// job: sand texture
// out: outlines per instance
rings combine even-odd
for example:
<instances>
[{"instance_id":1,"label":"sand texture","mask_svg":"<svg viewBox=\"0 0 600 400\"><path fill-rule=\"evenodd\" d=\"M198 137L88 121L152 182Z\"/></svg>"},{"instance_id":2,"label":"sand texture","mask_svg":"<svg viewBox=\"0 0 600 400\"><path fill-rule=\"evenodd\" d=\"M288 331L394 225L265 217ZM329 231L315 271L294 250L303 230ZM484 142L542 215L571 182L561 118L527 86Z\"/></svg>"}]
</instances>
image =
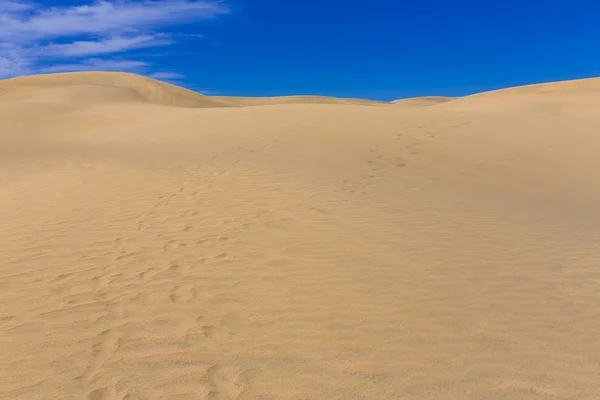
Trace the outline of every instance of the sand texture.
<instances>
[{"instance_id":1,"label":"sand texture","mask_svg":"<svg viewBox=\"0 0 600 400\"><path fill-rule=\"evenodd\" d=\"M403 105L316 97L256 99L209 97L139 76L114 73L78 73L0 80L0 399L52 399L129 400L139 399L298 400L436 399L600 400L600 80L574 81L505 90L445 101L412 101Z\"/></svg>"}]
</instances>

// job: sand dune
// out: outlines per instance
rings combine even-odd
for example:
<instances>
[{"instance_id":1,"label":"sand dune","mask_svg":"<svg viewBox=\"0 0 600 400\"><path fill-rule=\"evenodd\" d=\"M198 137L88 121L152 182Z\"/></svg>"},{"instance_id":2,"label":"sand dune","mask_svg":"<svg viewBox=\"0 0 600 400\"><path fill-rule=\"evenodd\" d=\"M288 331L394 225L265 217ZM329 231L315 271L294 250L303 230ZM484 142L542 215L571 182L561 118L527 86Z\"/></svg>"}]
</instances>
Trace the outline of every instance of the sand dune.
<instances>
[{"instance_id":1,"label":"sand dune","mask_svg":"<svg viewBox=\"0 0 600 400\"><path fill-rule=\"evenodd\" d=\"M269 97L224 97L214 96L213 98L228 102L241 106L273 105L284 104L323 104L364 105L375 105L379 106L384 105L388 105L388 103L370 100L356 99L338 98L323 96L291 96Z\"/></svg>"},{"instance_id":2,"label":"sand dune","mask_svg":"<svg viewBox=\"0 0 600 400\"><path fill-rule=\"evenodd\" d=\"M76 73L62 73L22 77L0 81L0 95L5 97L4 101L16 100L35 102L81 102L116 101L140 101L163 105L200 108L207 107L221 107L229 105L225 102L209 98L200 94L180 87L139 75L113 72L78 72Z\"/></svg>"},{"instance_id":3,"label":"sand dune","mask_svg":"<svg viewBox=\"0 0 600 400\"><path fill-rule=\"evenodd\" d=\"M597 91L600 90L600 78L592 78L590 79L581 79L555 82L527 85L497 90L473 95L470 97L483 96L489 97L492 96L531 95L575 93L587 92L591 90Z\"/></svg>"},{"instance_id":4,"label":"sand dune","mask_svg":"<svg viewBox=\"0 0 600 400\"><path fill-rule=\"evenodd\" d=\"M600 269L600 157L600 116L590 111L597 107L596 80L513 89L456 99L433 107L367 106L375 103L300 97L268 100L213 98L131 74L98 73L38 76L0 82L0 399L596 399L600 390Z\"/></svg>"},{"instance_id":5,"label":"sand dune","mask_svg":"<svg viewBox=\"0 0 600 400\"><path fill-rule=\"evenodd\" d=\"M161 105L195 108L245 106L287 104L303 103L314 104L346 104L369 105L386 105L388 103L361 99L345 99L322 96L289 96L262 98L229 97L223 96L206 96L180 87L139 75L113 72L79 72L77 73L63 73L21 77L0 81L0 95L4 96L4 101L20 101L50 103L70 103L127 102L146 102Z\"/></svg>"},{"instance_id":6,"label":"sand dune","mask_svg":"<svg viewBox=\"0 0 600 400\"><path fill-rule=\"evenodd\" d=\"M423 97L412 98L402 99L392 101L392 104L399 106L431 106L445 103L453 100L452 98L439 96L425 96Z\"/></svg>"},{"instance_id":7,"label":"sand dune","mask_svg":"<svg viewBox=\"0 0 600 400\"><path fill-rule=\"evenodd\" d=\"M584 79L578 80L531 85L487 92L459 98L449 103L442 105L448 109L461 110L475 110L499 114L521 112L528 114L567 115L578 117L597 117L597 111L600 104L600 79Z\"/></svg>"}]
</instances>

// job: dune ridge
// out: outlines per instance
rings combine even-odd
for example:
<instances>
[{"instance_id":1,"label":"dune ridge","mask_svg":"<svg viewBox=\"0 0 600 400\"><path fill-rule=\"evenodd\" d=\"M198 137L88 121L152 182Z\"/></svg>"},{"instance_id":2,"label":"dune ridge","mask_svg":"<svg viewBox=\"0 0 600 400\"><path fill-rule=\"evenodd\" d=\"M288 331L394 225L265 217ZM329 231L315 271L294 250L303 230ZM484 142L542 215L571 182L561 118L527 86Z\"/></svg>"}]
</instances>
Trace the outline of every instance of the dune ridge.
<instances>
[{"instance_id":1,"label":"dune ridge","mask_svg":"<svg viewBox=\"0 0 600 400\"><path fill-rule=\"evenodd\" d=\"M396 100L391 102L392 104L400 106L432 106L445 103L453 100L453 98L440 96L425 96L423 97L409 98Z\"/></svg>"},{"instance_id":2,"label":"dune ridge","mask_svg":"<svg viewBox=\"0 0 600 400\"><path fill-rule=\"evenodd\" d=\"M197 108L208 107L226 107L227 103L212 99L193 91L150 78L134 74L114 72L75 72L73 73L61 73L29 76L0 80L0 91L3 95L55 88L62 90L66 88L77 92L74 101L96 96L100 101L107 98L101 93L97 97L97 91L106 92L111 88L116 89L117 93L112 99L119 98L130 101L134 100L150 102L155 104ZM78 90L77 86L82 86L83 90Z\"/></svg>"},{"instance_id":3,"label":"dune ridge","mask_svg":"<svg viewBox=\"0 0 600 400\"><path fill-rule=\"evenodd\" d=\"M97 101L142 101L160 105L194 108L226 107L304 103L317 104L340 104L383 105L388 104L383 102L359 99L346 99L323 96L288 96L259 98L216 96L206 96L196 92L151 78L129 73L107 72L77 72L75 73L61 73L29 76L0 80L0 95L13 95L41 91L45 98L61 98L72 97L72 101L90 100Z\"/></svg>"},{"instance_id":4,"label":"dune ridge","mask_svg":"<svg viewBox=\"0 0 600 400\"><path fill-rule=\"evenodd\" d=\"M579 92L593 90L600 90L600 78L587 78L583 79L576 79L563 81L542 83L519 86L480 93L472 95L469 97L482 96L493 96L513 95L536 94L546 94L572 92Z\"/></svg>"},{"instance_id":5,"label":"dune ridge","mask_svg":"<svg viewBox=\"0 0 600 400\"><path fill-rule=\"evenodd\" d=\"M242 106L272 105L285 104L330 104L353 105L367 105L376 106L387 105L388 103L378 101L370 100L346 98L339 98L324 96L288 96L266 97L232 97L212 96L212 98L218 99Z\"/></svg>"},{"instance_id":6,"label":"dune ridge","mask_svg":"<svg viewBox=\"0 0 600 400\"><path fill-rule=\"evenodd\" d=\"M477 110L495 114L516 113L520 112L553 115L562 114L593 119L597 114L596 110L600 104L600 78L589 78L576 80L529 85L497 90L475 94L456 99L440 106L455 110Z\"/></svg>"},{"instance_id":7,"label":"dune ridge","mask_svg":"<svg viewBox=\"0 0 600 400\"><path fill-rule=\"evenodd\" d=\"M227 96L208 96L174 85L150 78L130 73L108 72L78 72L74 73L61 73L29 76L0 80L0 95L8 95L54 88L56 93L51 92L47 97L61 97L60 91L70 91L77 100L94 97L100 101L144 101L155 104L194 108L252 106L286 104L325 104L360 105L433 106L452 103L448 106L492 100L508 100L512 98L533 100L574 94L580 96L585 93L596 94L600 89L600 78L584 79L528 85L479 93L459 98L452 98L440 96L428 96L395 100L390 103L372 100L339 98L324 96L237 97ZM109 88L118 89L108 96Z\"/></svg>"},{"instance_id":8,"label":"dune ridge","mask_svg":"<svg viewBox=\"0 0 600 400\"><path fill-rule=\"evenodd\" d=\"M568 92L535 88L544 95L511 94L507 102L494 92L429 106L401 106L319 98L249 99L213 98L129 74L89 73L30 77L0 82L0 398L9 400L62 399L115 400L158 399L262 400L337 399L515 399L597 399L600 379L600 269L600 169L596 80L567 84Z\"/></svg>"}]
</instances>

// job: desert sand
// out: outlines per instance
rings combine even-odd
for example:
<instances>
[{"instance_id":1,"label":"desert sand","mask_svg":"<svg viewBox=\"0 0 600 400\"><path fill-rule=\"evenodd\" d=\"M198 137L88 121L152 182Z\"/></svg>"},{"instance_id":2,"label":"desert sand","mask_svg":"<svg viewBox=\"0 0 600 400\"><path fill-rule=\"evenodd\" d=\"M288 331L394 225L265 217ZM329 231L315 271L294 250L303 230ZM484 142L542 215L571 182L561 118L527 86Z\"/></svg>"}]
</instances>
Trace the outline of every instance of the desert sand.
<instances>
[{"instance_id":1,"label":"desert sand","mask_svg":"<svg viewBox=\"0 0 600 400\"><path fill-rule=\"evenodd\" d=\"M390 103L400 106L430 106L445 103L454 99L446 97L438 96L424 96L426 97L411 98L407 99L402 99L393 101Z\"/></svg>"},{"instance_id":2,"label":"desert sand","mask_svg":"<svg viewBox=\"0 0 600 400\"><path fill-rule=\"evenodd\" d=\"M320 97L253 99L209 97L140 76L116 73L79 73L16 78L0 82L0 399L241 399L357 399L571 399L600 399L600 80L571 81L516 88L453 99L425 98L388 103Z\"/></svg>"}]
</instances>

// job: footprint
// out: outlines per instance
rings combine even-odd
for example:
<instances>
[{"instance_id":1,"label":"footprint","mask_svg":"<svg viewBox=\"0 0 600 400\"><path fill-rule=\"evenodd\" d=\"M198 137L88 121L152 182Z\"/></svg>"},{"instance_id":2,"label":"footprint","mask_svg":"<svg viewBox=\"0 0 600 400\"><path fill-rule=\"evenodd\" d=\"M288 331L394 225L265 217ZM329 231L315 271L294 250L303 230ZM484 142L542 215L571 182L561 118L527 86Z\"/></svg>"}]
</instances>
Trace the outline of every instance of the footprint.
<instances>
[{"instance_id":1,"label":"footprint","mask_svg":"<svg viewBox=\"0 0 600 400\"><path fill-rule=\"evenodd\" d=\"M89 383L98 379L101 367L110 359L119 348L121 337L117 336L111 329L107 329L97 336L98 342L92 346L92 360L82 375L74 379L79 380L83 380ZM113 399L114 397L114 388L105 387L91 392L88 398L105 399ZM97 397L89 397L93 395ZM109 394L113 397L108 396Z\"/></svg>"},{"instance_id":2,"label":"footprint","mask_svg":"<svg viewBox=\"0 0 600 400\"><path fill-rule=\"evenodd\" d=\"M116 400L117 397L115 388L111 386L112 387L105 387L98 389L95 390L89 393L87 397L88 400Z\"/></svg>"},{"instance_id":3,"label":"footprint","mask_svg":"<svg viewBox=\"0 0 600 400\"><path fill-rule=\"evenodd\" d=\"M140 280L145 280L149 278L149 275L156 271L159 271L159 269L154 267L150 267L145 271L141 272L138 276Z\"/></svg>"},{"instance_id":4,"label":"footprint","mask_svg":"<svg viewBox=\"0 0 600 400\"><path fill-rule=\"evenodd\" d=\"M176 285L171 291L169 298L173 302L189 302L194 299L195 299L197 295L196 288L192 286L188 285L182 286L184 285Z\"/></svg>"},{"instance_id":5,"label":"footprint","mask_svg":"<svg viewBox=\"0 0 600 400\"><path fill-rule=\"evenodd\" d=\"M119 343L121 338L116 335L113 330L109 329L102 332L99 336L100 341L93 346L93 353L96 357L96 361L102 363L109 359L119 348Z\"/></svg>"},{"instance_id":6,"label":"footprint","mask_svg":"<svg viewBox=\"0 0 600 400\"><path fill-rule=\"evenodd\" d=\"M166 252L172 252L176 250L178 246L178 244L176 240L170 240L163 246L163 250Z\"/></svg>"},{"instance_id":7,"label":"footprint","mask_svg":"<svg viewBox=\"0 0 600 400\"><path fill-rule=\"evenodd\" d=\"M209 368L207 372L208 379L214 388L208 395L207 399L216 400L231 400L236 399L245 391L244 372L237 368L232 366L223 366L216 364Z\"/></svg>"},{"instance_id":8,"label":"footprint","mask_svg":"<svg viewBox=\"0 0 600 400\"><path fill-rule=\"evenodd\" d=\"M179 271L181 268L181 266L176 262L172 261L169 266L168 271L175 272Z\"/></svg>"},{"instance_id":9,"label":"footprint","mask_svg":"<svg viewBox=\"0 0 600 400\"><path fill-rule=\"evenodd\" d=\"M202 326L202 330L203 334L206 338L212 338L214 335L214 327L210 325L204 325L206 326Z\"/></svg>"},{"instance_id":10,"label":"footprint","mask_svg":"<svg viewBox=\"0 0 600 400\"><path fill-rule=\"evenodd\" d=\"M92 278L93 286L94 290L96 291L100 291L107 287L109 284L109 279L110 278L105 275L101 275L103 276L99 276Z\"/></svg>"},{"instance_id":11,"label":"footprint","mask_svg":"<svg viewBox=\"0 0 600 400\"><path fill-rule=\"evenodd\" d=\"M175 286L172 290L170 295L169 297L172 302L179 302L181 298L179 294L177 293L179 289L179 286Z\"/></svg>"}]
</instances>

